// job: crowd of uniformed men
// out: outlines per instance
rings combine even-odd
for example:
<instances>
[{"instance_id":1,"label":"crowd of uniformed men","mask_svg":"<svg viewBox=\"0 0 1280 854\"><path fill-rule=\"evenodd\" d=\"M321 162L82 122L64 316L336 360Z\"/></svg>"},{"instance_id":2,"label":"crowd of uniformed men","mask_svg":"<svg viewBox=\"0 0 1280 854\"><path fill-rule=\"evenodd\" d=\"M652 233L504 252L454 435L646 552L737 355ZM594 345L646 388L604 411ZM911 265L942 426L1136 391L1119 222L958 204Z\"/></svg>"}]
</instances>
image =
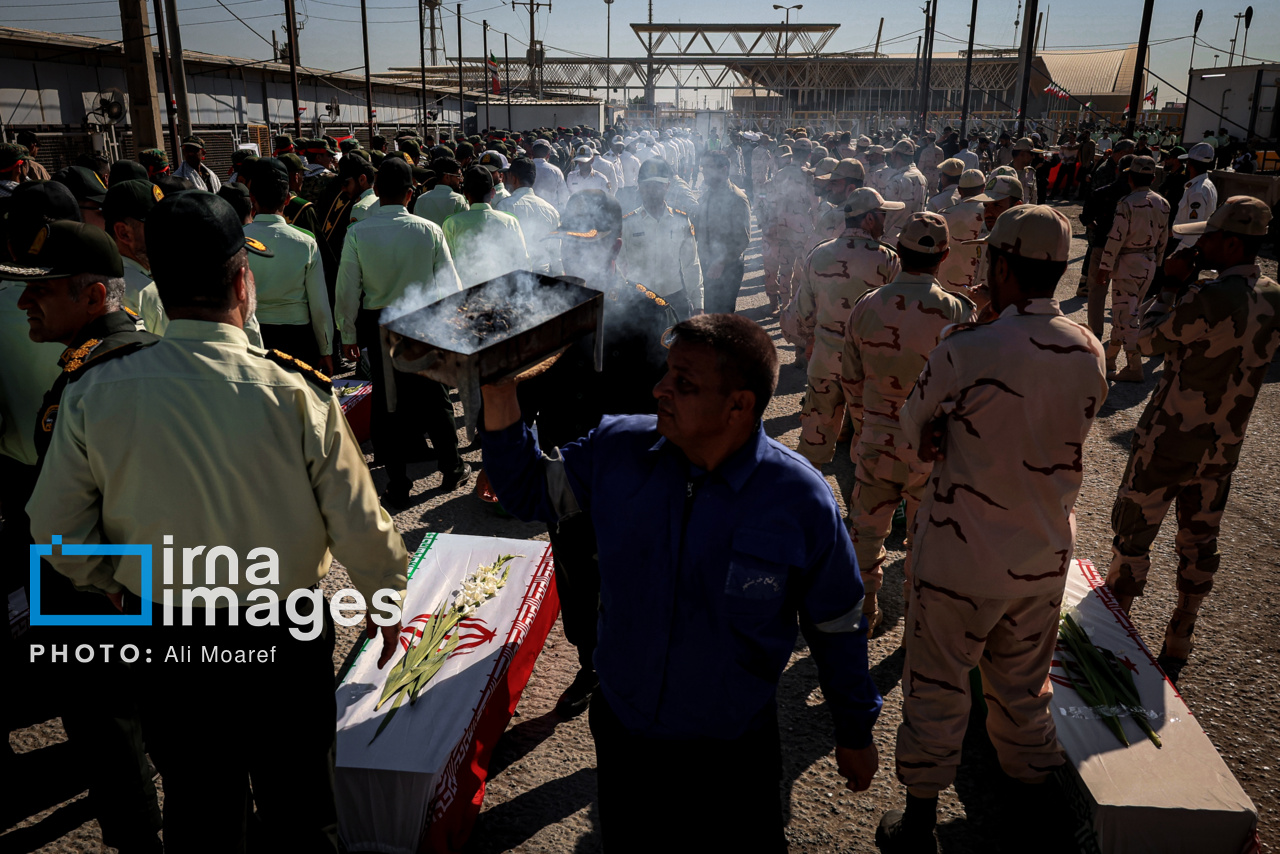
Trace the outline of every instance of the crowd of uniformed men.
<instances>
[{"instance_id":1,"label":"crowd of uniformed men","mask_svg":"<svg viewBox=\"0 0 1280 854\"><path fill-rule=\"evenodd\" d=\"M652 810L685 811L710 846L735 838L752 850L786 848L777 801L779 753L774 694L799 624L811 644L836 725L838 766L854 791L867 788L878 764L871 733L881 702L868 674L866 636L882 630L885 541L901 503L906 513L904 708L895 761L908 806L885 816L877 836L884 850L932 851L937 794L954 780L970 702L969 671L980 668L991 737L1010 783L1033 817L1063 756L1054 734L1048 680L1089 430L1113 382L1143 382L1143 357L1164 356L1164 371L1137 429L1112 516L1115 538L1107 583L1127 611L1147 581L1150 545L1171 503L1176 503L1177 599L1159 659L1175 680L1191 654L1196 616L1218 570L1217 532L1253 402L1280 341L1280 288L1256 266L1271 212L1252 197L1219 200L1210 177L1215 147L1064 131L1051 155L1038 136L892 132L882 135L737 132L708 140L686 129L629 132L622 127L371 141L276 138L270 157L238 152L227 177L205 165L203 140L188 136L176 169L158 148L131 160L71 166L50 177L23 144L0 144L0 276L0 455L11 662L54 699L70 737L92 752L91 791L105 841L125 852L162 850L149 754L165 779L164 844L170 851L333 850L331 623L318 644L276 633L285 666L267 673L104 664L69 692L62 671L34 669L24 651L87 631L25 625L29 543L165 543L279 547L279 591L314 587L337 556L362 594L404 589L407 553L388 513L414 503L408 465L435 458L445 492L469 483L448 387L392 367L381 310L418 306L514 269L577 276L606 293L604 372L582 342L542 375L516 386L485 387L480 496L550 525L566 631L582 666L557 708L568 716L591 706L606 845L613 851L664 843ZM777 382L777 352L759 325L734 315L753 218L763 240L764 292L807 377L797 454L765 436L761 417ZM56 553L41 571L44 613L143 613L159 599L128 562ZM1088 299L1088 326L1066 320L1053 293L1068 264L1070 225L1045 199L1079 185L1090 244L1077 295ZM372 454L388 480L380 497L326 375L354 369L372 381ZM668 791L671 760L696 749L735 780L728 798L691 787L685 806ZM197 636L167 627L147 642L262 645L230 608ZM820 475L844 440L857 467L845 521ZM300 709L291 734L251 723ZM388 661L400 629L368 624ZM1100 343L1109 289L1111 335ZM659 524L635 525L639 505Z\"/></svg>"}]
</instances>

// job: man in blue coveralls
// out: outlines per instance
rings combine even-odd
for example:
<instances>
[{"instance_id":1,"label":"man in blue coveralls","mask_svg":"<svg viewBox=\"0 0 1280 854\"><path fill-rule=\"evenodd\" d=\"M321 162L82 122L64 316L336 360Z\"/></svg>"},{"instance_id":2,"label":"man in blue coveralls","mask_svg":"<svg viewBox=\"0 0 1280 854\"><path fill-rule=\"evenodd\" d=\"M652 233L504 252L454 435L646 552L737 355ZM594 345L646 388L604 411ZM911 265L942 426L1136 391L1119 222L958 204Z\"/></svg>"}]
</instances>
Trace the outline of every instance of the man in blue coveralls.
<instances>
[{"instance_id":1,"label":"man in blue coveralls","mask_svg":"<svg viewBox=\"0 0 1280 854\"><path fill-rule=\"evenodd\" d=\"M779 790L781 768L775 692L802 627L835 721L838 768L852 791L867 790L879 762L871 734L882 702L868 672L862 586L852 546L829 486L804 459L765 435L761 419L778 379L777 355L769 336L753 321L727 313L697 316L674 327L666 375L655 388L658 415L607 417L587 436L545 455L521 419L515 384L484 386L484 465L502 505L520 518L555 523L589 511L598 543L601 592L596 668L601 686L591 700L590 723L596 745L600 817L607 851L700 850L786 851Z\"/></svg>"}]
</instances>

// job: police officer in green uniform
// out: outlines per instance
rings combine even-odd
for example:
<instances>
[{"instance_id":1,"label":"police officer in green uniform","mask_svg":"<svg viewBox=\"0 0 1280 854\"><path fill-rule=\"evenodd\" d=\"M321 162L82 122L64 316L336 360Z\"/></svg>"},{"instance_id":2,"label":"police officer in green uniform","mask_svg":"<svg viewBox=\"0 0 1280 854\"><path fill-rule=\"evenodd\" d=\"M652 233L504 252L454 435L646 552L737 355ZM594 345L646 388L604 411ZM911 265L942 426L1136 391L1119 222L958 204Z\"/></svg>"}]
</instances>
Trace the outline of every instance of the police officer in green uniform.
<instances>
[{"instance_id":1,"label":"police officer in green uniform","mask_svg":"<svg viewBox=\"0 0 1280 854\"><path fill-rule=\"evenodd\" d=\"M283 212L286 221L309 233L319 241L321 230L317 206L311 201L299 195L307 167L296 153L287 152L277 157L285 165L289 175L289 200Z\"/></svg>"},{"instance_id":2,"label":"police officer in green uniform","mask_svg":"<svg viewBox=\"0 0 1280 854\"><path fill-rule=\"evenodd\" d=\"M100 365L154 343L159 337L136 329L135 316L121 309L124 286L122 261L113 241L101 229L71 220L60 220L43 226L16 259L0 265L0 277L26 283L17 305L27 313L30 340L39 343L56 342L65 346L57 362L61 370L36 413L29 414L39 472L47 473L46 454L59 412L63 391ZM68 738L85 753L83 761L89 780L90 797L106 844L126 852L160 852L160 816L155 787L146 761L142 730L128 666L118 661L95 660L77 667L73 689L63 671L52 665L30 665L29 674L55 698ZM41 574L40 611L46 614L101 615L115 610L106 597L78 590L44 563ZM30 644L70 644L103 640L84 628L34 626L25 637ZM136 599L116 601L116 606L137 614L141 604Z\"/></svg>"},{"instance_id":3,"label":"police officer in green uniform","mask_svg":"<svg viewBox=\"0 0 1280 854\"><path fill-rule=\"evenodd\" d=\"M148 216L147 249L171 323L162 341L97 367L65 390L43 473L29 505L34 535L43 543L58 533L66 543L146 543L158 557L166 547L221 546L238 556L241 571L233 580L227 560L205 562L191 584L156 571L146 587L136 559L70 555L58 548L48 560L80 587L96 588L118 603L128 591L152 609L152 624L116 634L152 651L138 665L140 699L150 752L164 778L164 845L170 852L243 852L250 822L264 851L337 852L332 753L334 741L333 624L318 586L336 555L367 604L381 591L394 604L405 587L408 553L389 516L380 508L368 469L328 379L288 357L251 346L242 328L255 296L246 256L267 251L247 241L231 207L216 195L191 191L168 197ZM236 597L216 599L211 620L199 606L193 623L164 625L161 590L172 589L177 601L205 580L210 567ZM399 620L380 609L388 626L366 621L372 636L380 634L383 665L398 647ZM227 650L232 663L175 661L170 649ZM270 591L280 605L278 625L261 625L261 594ZM255 562L270 550L270 569ZM287 614L284 602L296 593L295 607ZM255 663L233 663L237 654Z\"/></svg>"}]
</instances>

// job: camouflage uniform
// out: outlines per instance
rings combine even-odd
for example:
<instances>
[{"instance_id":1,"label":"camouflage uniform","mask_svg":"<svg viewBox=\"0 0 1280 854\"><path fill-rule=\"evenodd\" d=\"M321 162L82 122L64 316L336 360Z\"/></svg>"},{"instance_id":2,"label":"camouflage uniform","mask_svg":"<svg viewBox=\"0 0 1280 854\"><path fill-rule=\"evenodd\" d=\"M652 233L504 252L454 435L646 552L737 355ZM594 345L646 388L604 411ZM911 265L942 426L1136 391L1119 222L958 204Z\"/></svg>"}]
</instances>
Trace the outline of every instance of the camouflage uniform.
<instances>
[{"instance_id":1,"label":"camouflage uniform","mask_svg":"<svg viewBox=\"0 0 1280 854\"><path fill-rule=\"evenodd\" d=\"M903 226L910 218L912 214L924 210L927 197L926 182L924 177L913 163L902 169L894 171L887 181L883 197L889 201L901 201L907 206L902 211L891 211L886 214L885 231L882 239L887 243L894 244Z\"/></svg>"},{"instance_id":2,"label":"camouflage uniform","mask_svg":"<svg viewBox=\"0 0 1280 854\"><path fill-rule=\"evenodd\" d=\"M932 193L937 184L939 172L937 167L945 158L941 149L931 141L926 145L921 147L918 163L918 167L926 182L926 195Z\"/></svg>"},{"instance_id":3,"label":"camouflage uniform","mask_svg":"<svg viewBox=\"0 0 1280 854\"><path fill-rule=\"evenodd\" d=\"M961 241L979 238L985 232L984 217L984 203L971 200L962 201L940 212L947 222L951 243L949 255L942 263L937 276L938 281L947 291L968 295L974 285L978 266L984 244L963 245Z\"/></svg>"},{"instance_id":4,"label":"camouflage uniform","mask_svg":"<svg viewBox=\"0 0 1280 854\"><path fill-rule=\"evenodd\" d=\"M304 175L303 183L298 194L306 201L316 202L335 187L341 188L341 183L335 173L318 167L312 166Z\"/></svg>"},{"instance_id":5,"label":"camouflage uniform","mask_svg":"<svg viewBox=\"0 0 1280 854\"><path fill-rule=\"evenodd\" d=\"M1111 336L1107 351L1109 362L1113 362L1121 349L1134 354L1137 348L1141 303L1162 262L1169 235L1169 204L1149 187L1139 187L1119 202L1108 239L1099 261L1099 269L1111 275L1112 291L1112 319ZM1127 367L1141 366L1141 362L1136 360Z\"/></svg>"},{"instance_id":6,"label":"camouflage uniform","mask_svg":"<svg viewBox=\"0 0 1280 854\"><path fill-rule=\"evenodd\" d=\"M1212 587L1220 559L1216 539L1233 472L1238 461L1248 422L1265 374L1280 345L1280 285L1262 276L1257 265L1243 265L1223 270L1215 280L1191 284L1172 308L1156 301L1142 319L1137 346L1144 355L1164 355L1164 371L1133 435L1132 452L1111 516L1115 536L1107 583L1121 597L1142 595L1150 567L1149 550L1170 504L1176 501L1178 571L1176 608L1166 631L1167 653L1184 659L1190 651L1197 611Z\"/></svg>"},{"instance_id":7,"label":"camouflage uniform","mask_svg":"<svg viewBox=\"0 0 1280 854\"><path fill-rule=\"evenodd\" d=\"M842 383L851 415L863 424L855 452L856 474L849 510L851 532L865 591L871 599L883 583L884 541L891 528L893 515L901 499L906 497L908 531L920 502L932 464L921 462L899 425L899 410L945 327L968 319L974 307L968 299L946 292L930 274L902 272L889 284L859 299L849 317L843 342ZM906 574L910 576L911 538L908 534Z\"/></svg>"},{"instance_id":8,"label":"camouflage uniform","mask_svg":"<svg viewBox=\"0 0 1280 854\"><path fill-rule=\"evenodd\" d=\"M890 169L886 163L882 162L875 164L867 165L865 171L866 177L863 185L875 189L883 195L886 193L888 181L893 175L894 170Z\"/></svg>"},{"instance_id":9,"label":"camouflage uniform","mask_svg":"<svg viewBox=\"0 0 1280 854\"><path fill-rule=\"evenodd\" d=\"M1081 451L1094 416L1107 394L1102 348L1089 330L1065 318L1054 299L1035 299L1005 308L992 323L957 325L935 348L900 412L901 431L914 442L934 419L944 418L945 458L936 464L913 527L914 549L903 683L903 721L897 733L897 777L918 797L930 797L954 782L971 702L969 672L978 666L990 711L985 722L1004 771L1015 779L1036 782L1063 762L1050 709L1049 667L1054 653L1062 594L1074 545L1074 503L1083 478ZM1062 256L1069 246L1069 229L1063 220Z\"/></svg>"},{"instance_id":10,"label":"camouflage uniform","mask_svg":"<svg viewBox=\"0 0 1280 854\"><path fill-rule=\"evenodd\" d=\"M802 173L798 167L789 165L778 171L770 185L767 219L762 228L764 243L763 261L766 295L777 298L782 307L786 307L791 300L796 283L792 281L796 264L802 262L804 245L813 225L810 210L810 195Z\"/></svg>"},{"instance_id":11,"label":"camouflage uniform","mask_svg":"<svg viewBox=\"0 0 1280 854\"><path fill-rule=\"evenodd\" d=\"M843 352L845 348L846 322L854 303L866 292L892 281L901 269L895 252L860 229L849 228L840 238L821 244L805 261L795 299L788 311L800 338L796 345L805 348L812 339L813 353L808 365L808 387L800 412L801 430L798 452L818 468L832 460L845 415L846 399L841 385Z\"/></svg>"}]
</instances>

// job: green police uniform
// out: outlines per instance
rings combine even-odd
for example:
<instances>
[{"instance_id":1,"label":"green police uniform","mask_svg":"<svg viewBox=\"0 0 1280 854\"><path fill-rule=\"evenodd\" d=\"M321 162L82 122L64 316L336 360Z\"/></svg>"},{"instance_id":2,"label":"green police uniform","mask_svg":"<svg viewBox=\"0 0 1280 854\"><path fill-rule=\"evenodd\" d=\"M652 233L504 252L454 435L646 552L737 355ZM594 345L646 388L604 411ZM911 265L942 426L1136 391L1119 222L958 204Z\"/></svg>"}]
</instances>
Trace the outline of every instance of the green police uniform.
<instances>
[{"instance_id":1,"label":"green police uniform","mask_svg":"<svg viewBox=\"0 0 1280 854\"><path fill-rule=\"evenodd\" d=\"M313 364L332 351L333 316L325 286L322 264L316 239L287 223L282 215L260 214L243 229L246 237L255 239L272 249L273 257L250 256L249 263L254 275L257 292L256 316L263 329L264 343Z\"/></svg>"},{"instance_id":2,"label":"green police uniform","mask_svg":"<svg viewBox=\"0 0 1280 854\"><path fill-rule=\"evenodd\" d=\"M378 199L372 187L362 192L353 205L351 211L350 217L353 224L359 222L368 217L371 212L378 204Z\"/></svg>"}]
</instances>

